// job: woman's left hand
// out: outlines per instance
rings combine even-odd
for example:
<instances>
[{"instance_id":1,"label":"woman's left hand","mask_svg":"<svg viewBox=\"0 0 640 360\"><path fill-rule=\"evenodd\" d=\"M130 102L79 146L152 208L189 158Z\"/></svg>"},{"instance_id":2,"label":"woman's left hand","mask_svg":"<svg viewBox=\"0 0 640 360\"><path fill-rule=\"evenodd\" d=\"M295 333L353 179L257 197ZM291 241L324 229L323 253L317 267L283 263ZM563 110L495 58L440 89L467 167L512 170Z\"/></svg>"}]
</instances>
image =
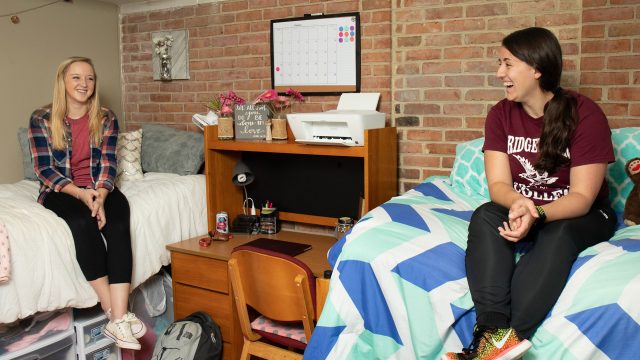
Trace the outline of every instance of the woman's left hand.
<instances>
[{"instance_id":1,"label":"woman's left hand","mask_svg":"<svg viewBox=\"0 0 640 360\"><path fill-rule=\"evenodd\" d=\"M104 207L104 203L108 194L108 190L102 189L98 189L98 196L95 197L92 206L92 217L96 217L98 222L98 226L101 231L106 224L106 219Z\"/></svg>"},{"instance_id":2,"label":"woman's left hand","mask_svg":"<svg viewBox=\"0 0 640 360\"><path fill-rule=\"evenodd\" d=\"M517 242L524 238L528 233L532 227L537 217L537 211L532 200L524 198L522 198L515 201L511 206L509 210L509 222L503 222L503 226L498 228L500 235L508 241Z\"/></svg>"},{"instance_id":3,"label":"woman's left hand","mask_svg":"<svg viewBox=\"0 0 640 360\"><path fill-rule=\"evenodd\" d=\"M100 206L96 213L96 219L98 223L99 230L102 230L106 224L106 218L104 208L103 206Z\"/></svg>"}]
</instances>

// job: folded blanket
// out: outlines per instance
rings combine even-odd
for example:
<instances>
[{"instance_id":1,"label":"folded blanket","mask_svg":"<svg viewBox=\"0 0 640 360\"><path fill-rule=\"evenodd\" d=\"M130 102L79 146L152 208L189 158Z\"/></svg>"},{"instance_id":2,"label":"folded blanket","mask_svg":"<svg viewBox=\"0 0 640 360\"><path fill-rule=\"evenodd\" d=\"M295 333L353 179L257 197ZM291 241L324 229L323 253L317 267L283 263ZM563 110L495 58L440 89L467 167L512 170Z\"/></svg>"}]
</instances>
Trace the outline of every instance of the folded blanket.
<instances>
[{"instance_id":1,"label":"folded blanket","mask_svg":"<svg viewBox=\"0 0 640 360\"><path fill-rule=\"evenodd\" d=\"M4 224L0 223L0 284L5 282L9 280L11 273L11 262L9 248L9 240L7 231Z\"/></svg>"}]
</instances>

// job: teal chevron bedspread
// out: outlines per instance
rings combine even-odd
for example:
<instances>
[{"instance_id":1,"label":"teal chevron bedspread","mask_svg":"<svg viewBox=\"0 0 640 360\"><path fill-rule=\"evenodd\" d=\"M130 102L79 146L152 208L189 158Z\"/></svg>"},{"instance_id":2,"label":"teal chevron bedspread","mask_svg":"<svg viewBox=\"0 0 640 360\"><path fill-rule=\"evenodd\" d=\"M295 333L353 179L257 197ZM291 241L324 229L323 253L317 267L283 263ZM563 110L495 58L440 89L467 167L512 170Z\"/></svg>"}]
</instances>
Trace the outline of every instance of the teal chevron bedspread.
<instances>
[{"instance_id":1,"label":"teal chevron bedspread","mask_svg":"<svg viewBox=\"0 0 640 360\"><path fill-rule=\"evenodd\" d=\"M304 355L304 359L438 359L443 352L460 349L470 343L475 314L466 279L464 262L468 222L474 209L487 200L484 196L471 194L451 185L449 178L433 177L401 196L396 197L371 211L329 251L329 259L334 269L327 301ZM640 226L619 229L611 240L585 250L575 263L566 287L558 301L532 339L533 346L524 359L640 359Z\"/></svg>"}]
</instances>

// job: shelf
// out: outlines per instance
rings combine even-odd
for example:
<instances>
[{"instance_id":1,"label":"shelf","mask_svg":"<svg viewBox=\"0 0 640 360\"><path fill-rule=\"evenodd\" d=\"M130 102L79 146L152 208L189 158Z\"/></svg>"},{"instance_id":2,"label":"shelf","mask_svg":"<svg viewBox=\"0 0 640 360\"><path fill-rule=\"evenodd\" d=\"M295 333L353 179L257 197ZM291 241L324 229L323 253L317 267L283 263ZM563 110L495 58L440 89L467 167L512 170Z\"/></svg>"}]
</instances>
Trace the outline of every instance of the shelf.
<instances>
[{"instance_id":1,"label":"shelf","mask_svg":"<svg viewBox=\"0 0 640 360\"><path fill-rule=\"evenodd\" d=\"M215 139L210 141L209 145L211 149L230 151L243 151L258 152L277 153L296 154L317 155L332 156L355 157L364 157L366 149L361 146L346 146L324 145L314 145L300 144L290 140L279 140L273 141L257 140L218 140L216 131Z\"/></svg>"},{"instance_id":2,"label":"shelf","mask_svg":"<svg viewBox=\"0 0 640 360\"><path fill-rule=\"evenodd\" d=\"M312 174L306 178L318 187L318 179L334 176L334 179L344 179L347 185L350 178L339 177L341 172L335 173L336 167L327 167L324 157L328 158L330 164L332 158L336 158L335 163L340 163L343 169L352 169L355 176L354 188L361 192L364 199L362 205L364 213L381 204L397 194L397 135L395 127L365 130L364 145L351 147L330 145L310 145L296 143L290 131L288 140L267 141L263 140L219 140L217 136L217 126L206 126L205 131L205 169L207 188L207 202L209 230L215 227L215 214L219 211L227 211L231 219L242 212L242 206L244 195L242 188L232 184L233 169L237 161L243 158L243 153L255 158L259 154L260 162L258 164L282 165L277 154L287 154L282 158L292 162L289 169L303 168ZM316 214L312 209L308 213L296 202L295 206L287 201L279 213L279 220L327 226L334 226L337 222L337 217L323 215L319 210ZM309 184L305 184L304 180L291 182L291 192L309 192ZM326 166L316 170L315 163ZM331 204L324 203L325 208L331 208ZM336 160L341 157L355 160ZM296 207L295 211L284 211ZM305 155L314 157L305 159ZM276 172L267 174L276 176ZM316 155L321 157L314 161ZM320 200L331 200L324 197ZM288 176L285 181L292 179Z\"/></svg>"}]
</instances>

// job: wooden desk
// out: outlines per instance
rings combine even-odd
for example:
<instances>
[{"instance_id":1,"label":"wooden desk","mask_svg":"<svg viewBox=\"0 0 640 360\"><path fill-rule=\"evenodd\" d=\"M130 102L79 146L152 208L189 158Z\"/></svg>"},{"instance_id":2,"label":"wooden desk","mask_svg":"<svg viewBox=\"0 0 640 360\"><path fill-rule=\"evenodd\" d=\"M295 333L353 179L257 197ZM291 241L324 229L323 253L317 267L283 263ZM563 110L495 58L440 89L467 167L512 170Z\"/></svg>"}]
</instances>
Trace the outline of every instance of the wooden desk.
<instances>
[{"instance_id":1,"label":"wooden desk","mask_svg":"<svg viewBox=\"0 0 640 360\"><path fill-rule=\"evenodd\" d=\"M221 329L223 340L223 359L239 359L241 352L243 340L236 309L231 293L231 285L228 275L227 265L232 249L256 238L261 237L311 244L312 249L296 257L306 263L317 278L316 284L317 314L321 313L328 289L329 280L323 278L324 271L330 268L326 256L329 249L335 242L335 238L328 236L287 231L282 231L277 234L271 235L262 234L256 235L234 235L233 239L225 242L215 241L208 247L200 247L198 241L202 236L167 245L167 249L171 252L174 301L174 318L179 319L199 310L205 311L217 322Z\"/></svg>"}]
</instances>

